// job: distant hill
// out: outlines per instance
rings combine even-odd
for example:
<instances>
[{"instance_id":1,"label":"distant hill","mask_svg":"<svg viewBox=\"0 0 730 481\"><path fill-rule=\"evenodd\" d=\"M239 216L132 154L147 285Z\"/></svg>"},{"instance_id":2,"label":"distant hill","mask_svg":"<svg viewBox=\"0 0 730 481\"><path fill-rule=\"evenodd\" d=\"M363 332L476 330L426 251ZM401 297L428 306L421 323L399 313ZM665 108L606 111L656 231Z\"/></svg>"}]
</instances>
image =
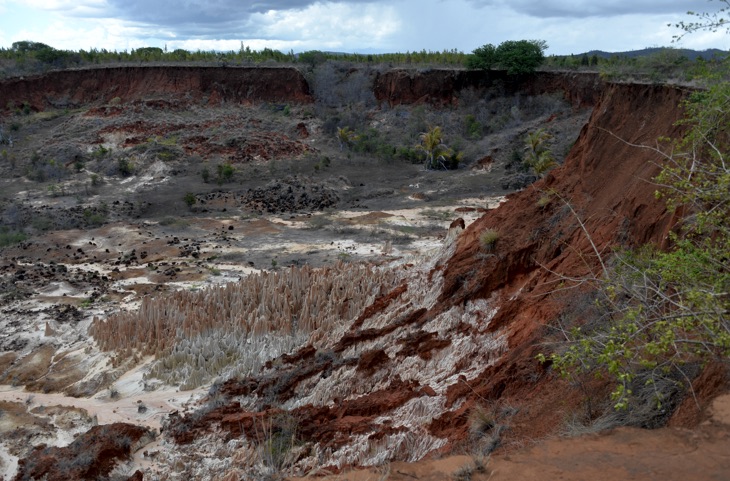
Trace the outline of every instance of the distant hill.
<instances>
[{"instance_id":1,"label":"distant hill","mask_svg":"<svg viewBox=\"0 0 730 481\"><path fill-rule=\"evenodd\" d=\"M639 50L620 52L607 52L599 50L594 50L579 54L578 56L586 55L590 57L594 55L600 58L610 58L614 56L631 58L635 58L653 55L668 49L680 54L693 61L700 57L706 60L714 58L723 58L728 56L728 52L718 49L709 49L700 51L689 49L676 49L668 47L654 47Z\"/></svg>"}]
</instances>

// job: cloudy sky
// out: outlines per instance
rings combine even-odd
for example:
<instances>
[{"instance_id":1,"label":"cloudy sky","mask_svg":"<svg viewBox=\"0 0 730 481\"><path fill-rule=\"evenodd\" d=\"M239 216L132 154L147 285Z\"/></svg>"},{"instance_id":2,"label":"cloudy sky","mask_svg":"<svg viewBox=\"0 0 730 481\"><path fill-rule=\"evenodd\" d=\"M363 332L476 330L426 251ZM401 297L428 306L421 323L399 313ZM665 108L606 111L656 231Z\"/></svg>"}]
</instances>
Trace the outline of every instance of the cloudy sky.
<instances>
[{"instance_id":1,"label":"cloudy sky","mask_svg":"<svg viewBox=\"0 0 730 481\"><path fill-rule=\"evenodd\" d=\"M689 19L687 11L712 11L720 6L719 1L699 0L347 0L340 1L278 0L0 0L0 47L9 48L14 41L25 40L39 41L60 49L98 49L121 50L150 46L196 50L238 50L242 44L259 51L265 47L286 51L318 50L369 53L456 49L467 53L486 43L498 44L505 40L526 39L545 39L549 46L548 54L569 54L592 50L619 51L671 45L672 36L680 32L666 24ZM691 34L674 46L700 49L713 48L730 49L730 36L725 32Z\"/></svg>"}]
</instances>

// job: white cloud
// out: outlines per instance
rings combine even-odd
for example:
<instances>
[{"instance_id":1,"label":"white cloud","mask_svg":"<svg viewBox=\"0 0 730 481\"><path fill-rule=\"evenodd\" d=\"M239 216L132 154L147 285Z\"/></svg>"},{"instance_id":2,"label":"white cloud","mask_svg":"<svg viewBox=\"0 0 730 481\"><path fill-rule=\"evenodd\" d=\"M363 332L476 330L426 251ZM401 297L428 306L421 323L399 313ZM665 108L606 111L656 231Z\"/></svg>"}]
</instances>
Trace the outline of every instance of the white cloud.
<instances>
[{"instance_id":1,"label":"white cloud","mask_svg":"<svg viewBox=\"0 0 730 481\"><path fill-rule=\"evenodd\" d=\"M364 46L378 49L389 36L397 32L401 23L396 12L392 7L375 4L318 3L301 10L272 11L251 15L249 27L262 38L283 40L311 46L320 49L342 49L351 50Z\"/></svg>"},{"instance_id":2,"label":"white cloud","mask_svg":"<svg viewBox=\"0 0 730 481\"><path fill-rule=\"evenodd\" d=\"M110 10L110 6L106 0L17 0L15 3L41 10L59 13L65 16L90 17L103 17L107 16Z\"/></svg>"}]
</instances>

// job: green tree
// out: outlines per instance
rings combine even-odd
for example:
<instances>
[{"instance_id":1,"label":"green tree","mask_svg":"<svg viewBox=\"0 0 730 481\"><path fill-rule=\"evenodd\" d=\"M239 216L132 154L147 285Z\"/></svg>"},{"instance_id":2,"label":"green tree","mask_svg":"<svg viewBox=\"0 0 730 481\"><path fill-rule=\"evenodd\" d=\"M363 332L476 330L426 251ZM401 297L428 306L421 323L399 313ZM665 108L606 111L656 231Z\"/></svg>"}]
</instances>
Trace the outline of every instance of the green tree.
<instances>
[{"instance_id":1,"label":"green tree","mask_svg":"<svg viewBox=\"0 0 730 481\"><path fill-rule=\"evenodd\" d=\"M358 136L353 130L348 127L343 127L341 128L337 128L336 136L339 143L340 151L342 151L344 147L351 148L354 142L358 141Z\"/></svg>"},{"instance_id":2,"label":"green tree","mask_svg":"<svg viewBox=\"0 0 730 481\"><path fill-rule=\"evenodd\" d=\"M53 50L53 48L46 44L40 42L28 41L18 41L12 43L11 49L15 52L23 54L30 52L36 52L42 50Z\"/></svg>"},{"instance_id":3,"label":"green tree","mask_svg":"<svg viewBox=\"0 0 730 481\"><path fill-rule=\"evenodd\" d=\"M524 74L534 72L544 61L544 52L547 48L547 43L542 40L521 40L519 41L505 41L498 46L495 53L497 62L501 68L505 69L510 74Z\"/></svg>"},{"instance_id":4,"label":"green tree","mask_svg":"<svg viewBox=\"0 0 730 481\"><path fill-rule=\"evenodd\" d=\"M196 195L190 192L187 192L184 196L183 200L189 208L196 204L197 200Z\"/></svg>"},{"instance_id":5,"label":"green tree","mask_svg":"<svg viewBox=\"0 0 730 481\"><path fill-rule=\"evenodd\" d=\"M468 56L466 62L466 67L470 69L475 69L490 70L497 62L497 57L496 53L497 49L493 44L486 44L474 50L471 55Z\"/></svg>"}]
</instances>

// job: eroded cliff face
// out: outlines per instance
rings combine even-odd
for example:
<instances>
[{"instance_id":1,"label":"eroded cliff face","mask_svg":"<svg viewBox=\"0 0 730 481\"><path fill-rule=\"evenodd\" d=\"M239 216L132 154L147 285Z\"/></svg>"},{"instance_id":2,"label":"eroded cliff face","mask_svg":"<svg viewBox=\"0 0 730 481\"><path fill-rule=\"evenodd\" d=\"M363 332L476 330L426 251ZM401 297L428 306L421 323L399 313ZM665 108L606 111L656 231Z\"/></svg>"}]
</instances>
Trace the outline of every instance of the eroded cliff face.
<instances>
[{"instance_id":1,"label":"eroded cliff face","mask_svg":"<svg viewBox=\"0 0 730 481\"><path fill-rule=\"evenodd\" d=\"M562 317L581 323L590 319L592 298L590 293L578 288L560 293L561 280L600 276L600 264L591 243L608 259L613 248L651 243L663 246L677 219L655 196L656 187L651 181L659 172L660 155L650 149L636 146L655 147L660 136L677 136L680 132L675 123L681 116L681 104L686 92L669 87L633 85L608 85L564 165L554 170L543 180L510 196L509 200L474 223L460 236L456 252L444 267L444 288L438 301L446 306L477 298L490 298L498 310L486 330L505 333L509 348L495 365L484 370L470 386L455 384L449 393L449 399L494 400L520 407L505 438L515 440L534 439L555 432L568 414L586 402L586 394L559 380L534 359L537 354L549 350L542 342L555 336L556 321ZM444 434L455 440L466 433L464 412L454 411L439 418ZM480 253L479 234L490 227L501 233L494 254L481 262L474 262ZM593 397L600 400L607 386L597 383ZM589 240L579 223L583 223L590 236Z\"/></svg>"},{"instance_id":2,"label":"eroded cliff face","mask_svg":"<svg viewBox=\"0 0 730 481\"><path fill-rule=\"evenodd\" d=\"M168 417L154 460L156 479L237 479L255 473L265 477L273 468L285 466L299 474L380 464L393 460L415 461L429 454L494 448L481 442L514 446L555 432L568 415L582 406L586 395L564 382L534 359L551 333L549 326L561 316L586 317L591 295L577 289L564 296L555 291L561 276L576 278L598 272L599 262L579 222L583 222L598 250L607 254L613 246L664 243L677 218L655 198L651 180L657 173L658 154L633 145L654 145L659 136L675 136L684 92L670 87L638 85L605 85L594 75L543 74L525 79L510 79L498 74L434 71L417 74L396 70L377 77L374 88L377 99L392 105L425 102L440 105L455 104L464 90L538 93L562 91L575 108L593 106L593 114L562 166L523 191L510 195L507 202L488 212L466 229L456 221L439 251L381 268L392 269L391 281L360 313L311 332L303 348L268 362L255 374L213 386L202 403ZM33 108L106 102L118 96L126 101L165 97L200 102L311 101L308 85L299 73L291 69L187 69L128 68L103 70L91 76L72 71L2 84L0 106L6 106L5 98L27 98ZM510 428L478 438L470 434L470 418L481 410L493 415L492 428L499 424ZM478 237L487 229L495 229L500 236L492 249L485 249ZM596 383L594 395L599 398L607 386Z\"/></svg>"},{"instance_id":3,"label":"eroded cliff face","mask_svg":"<svg viewBox=\"0 0 730 481\"><path fill-rule=\"evenodd\" d=\"M163 99L217 105L222 103L281 102L313 102L311 87L299 69L283 67L247 68L193 67L136 67L124 66L112 68L59 71L37 76L8 79L0 82L0 110L19 108L26 102L33 110L40 111L50 108L70 108L109 102L118 97L123 102L154 99ZM462 92L469 90L488 95L539 95L545 93L562 92L575 108L585 108L596 104L605 84L594 73L543 72L535 75L510 76L500 70L490 72L436 69L424 71L395 69L376 75L373 84L373 92L378 102L392 106L425 103L437 105L458 105Z\"/></svg>"},{"instance_id":4,"label":"eroded cliff face","mask_svg":"<svg viewBox=\"0 0 730 481\"><path fill-rule=\"evenodd\" d=\"M129 102L159 97L215 105L226 102L233 103L249 103L257 101L280 102L312 102L308 83L297 69L273 67L269 68L170 67L125 67L89 70L73 70L54 72L39 76L6 80L0 83L0 109L18 107L26 101L32 109L40 111L49 108L70 108L97 103L107 103L118 96L123 102Z\"/></svg>"},{"instance_id":5,"label":"eroded cliff face","mask_svg":"<svg viewBox=\"0 0 730 481\"><path fill-rule=\"evenodd\" d=\"M402 284L380 298L351 323L337 327L296 353L269 364L262 374L243 380L231 380L217 388L200 414L173 418L167 433L181 447L176 459L190 459L198 440L214 434L222 442L260 437L260 427L269 422L275 432L285 431L283 424L296 420L299 441L308 447L295 456L293 467L303 473L318 467L337 470L350 466L376 465L388 460L416 460L429 454L471 446L469 419L480 404L511 427L491 441L511 445L555 433L568 415L581 407L586 395L561 380L535 359L550 331L549 327L562 315L581 317L591 302L590 294L577 289L564 296L555 291L561 277L576 278L598 273L599 261L580 223L584 225L597 249L608 256L612 247L664 242L676 219L655 196L651 180L658 172L658 154L634 145L654 146L658 136L677 136L683 91L663 86L609 85L604 89L593 114L564 165L533 186L512 195L502 206L489 212L462 232L458 225L452 229L442 250L426 259L401 266ZM499 232L499 239L490 252L480 245L479 236L488 227ZM592 394L599 399L607 387L598 382Z\"/></svg>"},{"instance_id":6,"label":"eroded cliff face","mask_svg":"<svg viewBox=\"0 0 730 481\"><path fill-rule=\"evenodd\" d=\"M386 103L390 106L423 103L458 106L462 92L469 90L475 91L482 95L514 95L518 93L526 95L539 95L545 93L562 92L575 108L591 107L596 104L605 85L595 73L542 72L534 75L514 76L502 71L475 71L434 69L425 71L403 70L392 70L377 76L374 83L374 93L378 103Z\"/></svg>"}]
</instances>

